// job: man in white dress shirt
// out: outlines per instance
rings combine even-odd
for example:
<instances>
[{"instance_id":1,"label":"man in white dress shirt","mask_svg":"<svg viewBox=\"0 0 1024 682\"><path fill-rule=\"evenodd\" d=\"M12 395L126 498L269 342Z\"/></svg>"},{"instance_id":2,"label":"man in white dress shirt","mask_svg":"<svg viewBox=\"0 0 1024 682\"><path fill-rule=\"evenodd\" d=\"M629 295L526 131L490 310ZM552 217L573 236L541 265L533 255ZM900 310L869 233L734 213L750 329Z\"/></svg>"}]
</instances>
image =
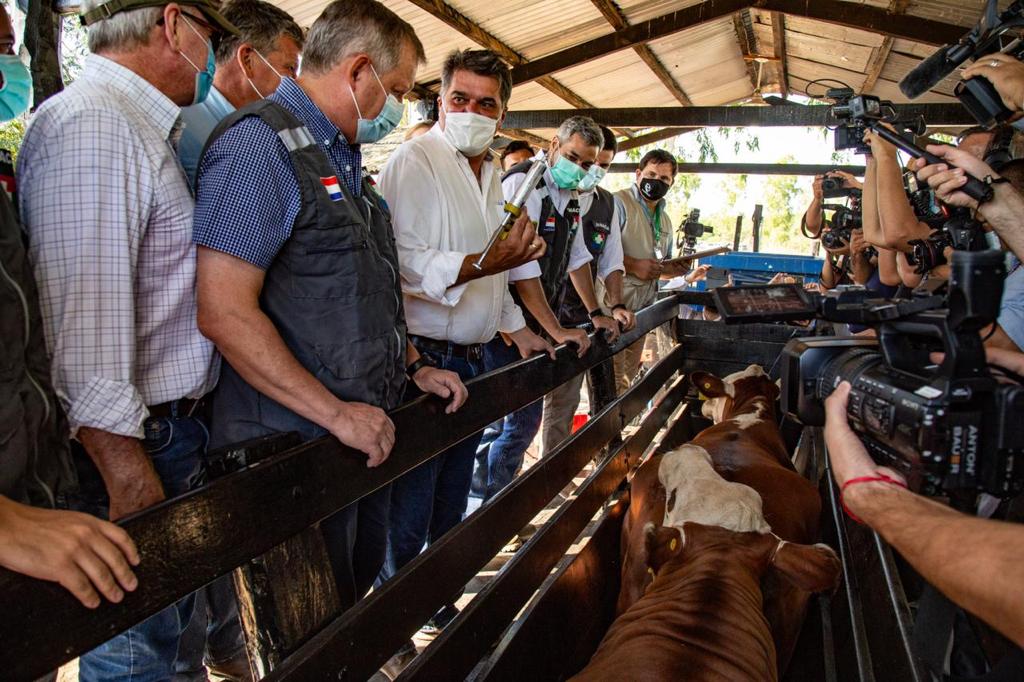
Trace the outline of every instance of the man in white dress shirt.
<instances>
[{"instance_id":1,"label":"man in white dress shirt","mask_svg":"<svg viewBox=\"0 0 1024 682\"><path fill-rule=\"evenodd\" d=\"M483 345L501 332L512 340L522 358L539 351L552 352L551 345L527 328L523 315L509 293L507 270L543 255L544 244L524 211L507 239L496 243L479 271L472 266L504 216L504 200L497 170L488 150L512 93L509 71L496 54L482 49L450 53L443 66L439 121L430 131L399 146L382 172L378 184L391 209L400 266L408 335L424 359L458 373L465 381L483 372ZM464 441L394 482L389 530L388 559L381 577L386 579L461 520L466 506L479 434Z\"/></svg>"}]
</instances>

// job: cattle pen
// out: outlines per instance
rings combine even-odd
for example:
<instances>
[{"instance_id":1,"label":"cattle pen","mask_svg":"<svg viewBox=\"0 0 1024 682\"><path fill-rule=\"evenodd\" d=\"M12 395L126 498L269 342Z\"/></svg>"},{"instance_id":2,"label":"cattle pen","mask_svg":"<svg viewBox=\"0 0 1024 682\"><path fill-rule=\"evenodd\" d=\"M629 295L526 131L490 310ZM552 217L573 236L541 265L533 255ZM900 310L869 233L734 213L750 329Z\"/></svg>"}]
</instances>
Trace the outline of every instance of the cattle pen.
<instances>
[{"instance_id":1,"label":"cattle pen","mask_svg":"<svg viewBox=\"0 0 1024 682\"><path fill-rule=\"evenodd\" d=\"M470 402L457 416L444 414L442 402L421 397L392 413L400 437L392 456L377 470L367 470L359 456L328 437L301 445L289 434L238 445L218 454L226 473L202 488L130 518L124 523L147 559L138 568L140 587L118 604L106 603L95 611L84 608L59 586L4 572L0 577L0 609L6 614L0 626L0 668L8 679L34 679L225 573L234 571L253 665L266 680L362 680L370 677L419 626L477 573L511 537L593 461L582 485L399 678L405 680L554 680L569 677L586 663L613 617L619 582L619 531L628 500L627 473L647 450L679 446L707 425L686 375L698 369L725 374L757 362L778 377L777 358L782 347L800 328L675 320L679 302L670 294L638 315L638 326L612 347L597 339L584 359L562 346L557 361L538 356L475 379L468 389L489 399ZM530 402L580 371L590 371L602 398L584 427L392 579L348 611L339 612L320 536L309 531L320 519L367 494L501 416ZM845 575L839 592L813 601L786 680L925 679L909 644L912 627L898 561L878 536L845 520L838 507L819 431L785 421L781 428L805 475L821 485L824 539L841 554ZM673 319L679 344L618 399L608 385L611 355L660 325ZM566 553L586 528L587 539L578 552ZM640 425L622 439L623 427L637 417Z\"/></svg>"}]
</instances>

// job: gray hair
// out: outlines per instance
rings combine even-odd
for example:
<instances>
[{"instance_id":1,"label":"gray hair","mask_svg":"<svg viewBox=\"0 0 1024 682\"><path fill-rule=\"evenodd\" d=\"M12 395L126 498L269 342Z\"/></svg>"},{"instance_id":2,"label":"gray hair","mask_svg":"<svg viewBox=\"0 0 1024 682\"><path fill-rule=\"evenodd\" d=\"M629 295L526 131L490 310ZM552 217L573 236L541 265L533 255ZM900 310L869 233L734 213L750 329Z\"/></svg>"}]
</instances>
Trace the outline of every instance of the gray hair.
<instances>
[{"instance_id":1,"label":"gray hair","mask_svg":"<svg viewBox=\"0 0 1024 682\"><path fill-rule=\"evenodd\" d=\"M265 56L274 50L279 37L286 36L292 38L301 50L304 40L303 31L288 13L273 5L262 0L228 0L220 9L222 15L239 30L240 35L225 34L217 48L216 61L218 65L233 59L238 48L243 43L247 43Z\"/></svg>"},{"instance_id":2,"label":"gray hair","mask_svg":"<svg viewBox=\"0 0 1024 682\"><path fill-rule=\"evenodd\" d=\"M598 125L592 118L585 116L572 116L562 122L557 131L557 136L561 144L568 143L572 135L578 135L590 146L596 146L600 150L604 144L604 134Z\"/></svg>"},{"instance_id":3,"label":"gray hair","mask_svg":"<svg viewBox=\"0 0 1024 682\"><path fill-rule=\"evenodd\" d=\"M441 81L441 94L447 93L455 72L459 70L466 70L478 75L496 79L499 86L500 103L503 108L507 105L511 95L512 87L511 73L509 69L496 53L490 50L467 50L453 50L446 58L442 66Z\"/></svg>"},{"instance_id":4,"label":"gray hair","mask_svg":"<svg viewBox=\"0 0 1024 682\"><path fill-rule=\"evenodd\" d=\"M331 69L346 57L356 53L367 53L378 72L389 71L397 65L404 45L409 44L414 48L419 63L426 62L424 48L411 25L385 6L373 0L335 0L324 9L309 31L303 55L303 70L315 74L321 74Z\"/></svg>"},{"instance_id":5,"label":"gray hair","mask_svg":"<svg viewBox=\"0 0 1024 682\"><path fill-rule=\"evenodd\" d=\"M93 53L99 53L109 51L122 51L148 44L151 32L163 14L164 7L148 7L118 12L87 27L89 51ZM107 1L105 0L82 0L81 11L83 15Z\"/></svg>"}]
</instances>

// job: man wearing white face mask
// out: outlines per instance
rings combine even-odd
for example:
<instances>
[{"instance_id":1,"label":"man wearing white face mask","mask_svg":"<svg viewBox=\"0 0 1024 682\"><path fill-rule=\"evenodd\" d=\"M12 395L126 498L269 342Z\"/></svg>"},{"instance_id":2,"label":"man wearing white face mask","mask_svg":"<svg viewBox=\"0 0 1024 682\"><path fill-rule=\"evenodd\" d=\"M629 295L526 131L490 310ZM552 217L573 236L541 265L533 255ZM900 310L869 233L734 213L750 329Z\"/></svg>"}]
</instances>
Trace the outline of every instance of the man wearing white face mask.
<instances>
[{"instance_id":1,"label":"man wearing white face mask","mask_svg":"<svg viewBox=\"0 0 1024 682\"><path fill-rule=\"evenodd\" d=\"M231 0L221 6L221 14L239 29L241 35L228 37L222 40L215 53L216 70L209 96L202 102L182 110L184 128L177 152L190 183L194 186L200 154L218 122L237 109L270 95L276 90L282 77L296 78L298 71L299 57L304 40L303 31L286 12L263 0Z\"/></svg>"},{"instance_id":2,"label":"man wearing white face mask","mask_svg":"<svg viewBox=\"0 0 1024 682\"><path fill-rule=\"evenodd\" d=\"M469 50L449 54L442 68L439 121L429 132L400 146L392 155L380 176L380 187L392 210L410 338L424 357L469 379L483 372L483 346L500 331L510 336L522 358L539 351L551 352L551 346L527 328L522 314L508 290L508 270L541 256L544 244L524 212L506 240L497 242L479 271L472 265L503 218L504 198L489 148L506 108L511 91L510 71L493 51ZM478 436L466 440L394 482L389 535L389 559L382 576L386 578L418 554L426 542L438 538L459 521L465 511Z\"/></svg>"}]
</instances>

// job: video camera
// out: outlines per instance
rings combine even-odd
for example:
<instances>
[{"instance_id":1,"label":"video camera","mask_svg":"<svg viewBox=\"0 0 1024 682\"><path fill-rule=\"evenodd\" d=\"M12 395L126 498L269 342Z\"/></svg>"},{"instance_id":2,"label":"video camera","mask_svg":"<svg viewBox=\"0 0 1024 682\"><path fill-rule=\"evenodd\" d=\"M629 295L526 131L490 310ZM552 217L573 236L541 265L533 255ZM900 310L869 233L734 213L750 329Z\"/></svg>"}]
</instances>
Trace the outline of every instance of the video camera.
<instances>
[{"instance_id":1,"label":"video camera","mask_svg":"<svg viewBox=\"0 0 1024 682\"><path fill-rule=\"evenodd\" d=\"M690 255L696 252L696 241L705 234L713 234L713 228L699 222L700 214L700 209L691 210L682 227L681 236L677 246L683 250L683 255Z\"/></svg>"},{"instance_id":2,"label":"video camera","mask_svg":"<svg viewBox=\"0 0 1024 682\"><path fill-rule=\"evenodd\" d=\"M977 24L954 45L945 45L923 61L899 82L899 89L910 99L914 99L931 89L957 68L969 60L974 60L998 52L1003 52L1019 59L1024 55L1024 45L1016 34L1024 25L1024 1L1016 0L1003 12L998 12L997 0L988 0L985 11ZM979 123L990 128L1009 119L1013 114L1003 103L999 94L988 80L982 77L976 77L957 84L953 92Z\"/></svg>"},{"instance_id":3,"label":"video camera","mask_svg":"<svg viewBox=\"0 0 1024 682\"><path fill-rule=\"evenodd\" d=\"M913 488L927 494L957 491L970 494L980 491L1007 498L1024 489L1024 386L1000 383L989 371L979 331L994 321L998 314L1006 265L999 251L955 251L952 261L952 274L944 296L935 288L918 290L911 299L881 299L862 287L841 288L822 296L793 285L749 286L716 289L710 294L726 323L819 318L827 321L865 324L877 329L877 337L806 337L789 341L782 353L782 408L806 425L824 425L824 401L843 380L852 383L848 412L851 427L858 433L875 460L904 473ZM936 366L929 357L932 351L944 352L944 359Z\"/></svg>"},{"instance_id":4,"label":"video camera","mask_svg":"<svg viewBox=\"0 0 1024 682\"><path fill-rule=\"evenodd\" d=\"M825 96L834 102L828 113L837 123L834 133L834 150L854 149L857 154L870 154L870 147L862 140L866 131L873 128L877 122L886 122L899 130L906 130L918 135L924 134L926 128L923 117L902 121L898 121L893 103L871 95L856 95L850 87L828 89Z\"/></svg>"}]
</instances>

